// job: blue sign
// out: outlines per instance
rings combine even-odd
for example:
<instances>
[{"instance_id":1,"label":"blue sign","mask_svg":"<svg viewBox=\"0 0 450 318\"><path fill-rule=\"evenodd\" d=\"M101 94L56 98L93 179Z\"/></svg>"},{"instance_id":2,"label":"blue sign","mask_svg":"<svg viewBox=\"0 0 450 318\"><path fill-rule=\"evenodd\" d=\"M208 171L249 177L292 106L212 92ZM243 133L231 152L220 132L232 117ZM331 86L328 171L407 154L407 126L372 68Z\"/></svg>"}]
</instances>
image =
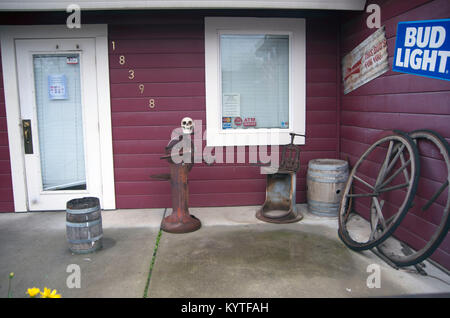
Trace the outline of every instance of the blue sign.
<instances>
[{"instance_id":1,"label":"blue sign","mask_svg":"<svg viewBox=\"0 0 450 318\"><path fill-rule=\"evenodd\" d=\"M405 22L398 22L397 29L396 45L392 70L398 72L406 73L445 80L450 80L450 76L449 72L450 66L450 19L444 19L440 20L415 21Z\"/></svg>"},{"instance_id":2,"label":"blue sign","mask_svg":"<svg viewBox=\"0 0 450 318\"><path fill-rule=\"evenodd\" d=\"M49 99L52 100L63 100L68 98L66 87L67 80L65 75L48 75L48 91Z\"/></svg>"}]
</instances>

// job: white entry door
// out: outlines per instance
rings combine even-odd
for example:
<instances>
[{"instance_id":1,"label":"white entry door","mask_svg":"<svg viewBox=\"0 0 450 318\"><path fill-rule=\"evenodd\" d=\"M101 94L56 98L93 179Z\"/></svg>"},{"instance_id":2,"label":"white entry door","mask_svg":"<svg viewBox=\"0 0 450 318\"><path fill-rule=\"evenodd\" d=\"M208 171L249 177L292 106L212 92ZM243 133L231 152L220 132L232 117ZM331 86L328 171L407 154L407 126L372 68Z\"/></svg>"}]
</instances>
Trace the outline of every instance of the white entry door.
<instances>
[{"instance_id":1,"label":"white entry door","mask_svg":"<svg viewBox=\"0 0 450 318\"><path fill-rule=\"evenodd\" d=\"M15 40L22 135L28 205L29 211L50 210L64 210L68 200L85 196L94 196L102 198L102 183L99 126L96 79L95 39L52 39L24 40Z\"/></svg>"}]
</instances>

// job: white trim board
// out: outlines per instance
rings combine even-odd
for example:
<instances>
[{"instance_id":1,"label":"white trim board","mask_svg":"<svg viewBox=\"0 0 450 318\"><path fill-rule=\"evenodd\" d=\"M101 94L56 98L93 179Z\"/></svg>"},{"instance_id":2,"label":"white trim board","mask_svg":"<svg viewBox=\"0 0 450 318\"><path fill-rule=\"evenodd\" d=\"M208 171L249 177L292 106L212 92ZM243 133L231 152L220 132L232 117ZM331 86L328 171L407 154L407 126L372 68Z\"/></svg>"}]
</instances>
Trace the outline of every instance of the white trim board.
<instances>
[{"instance_id":1,"label":"white trim board","mask_svg":"<svg viewBox=\"0 0 450 318\"><path fill-rule=\"evenodd\" d=\"M13 189L15 212L24 212L28 210L27 203L26 180L22 145L15 142L22 139L18 83L17 78L15 44L15 39L68 38L95 38L96 52L96 64L99 118L102 172L102 209L115 209L115 198L112 139L108 55L107 25L85 25L80 29L69 29L64 25L22 26L0 26L0 44L2 60L5 100L11 167L11 173Z\"/></svg>"},{"instance_id":2,"label":"white trim board","mask_svg":"<svg viewBox=\"0 0 450 318\"><path fill-rule=\"evenodd\" d=\"M5 0L0 3L0 10L21 11L36 11L59 10L65 10L69 4L75 3L79 5L82 10L109 10L116 9L120 10L133 9L311 9L334 10L364 10L366 0L285 0L281 1L273 0L250 0L245 1L239 0L130 0L126 1L120 0L79 0L75 2L71 0L45 0L41 1L37 0Z\"/></svg>"}]
</instances>

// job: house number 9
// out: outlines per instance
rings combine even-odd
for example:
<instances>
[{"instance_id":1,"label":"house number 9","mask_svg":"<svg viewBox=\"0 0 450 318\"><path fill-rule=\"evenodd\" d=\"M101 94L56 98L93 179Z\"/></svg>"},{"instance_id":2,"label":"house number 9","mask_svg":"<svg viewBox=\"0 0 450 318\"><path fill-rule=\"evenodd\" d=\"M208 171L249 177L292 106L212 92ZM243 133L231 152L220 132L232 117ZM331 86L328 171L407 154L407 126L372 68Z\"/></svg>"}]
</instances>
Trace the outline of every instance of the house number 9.
<instances>
[{"instance_id":1,"label":"house number 9","mask_svg":"<svg viewBox=\"0 0 450 318\"><path fill-rule=\"evenodd\" d=\"M144 84L140 84L139 87L140 93L143 94L144 90Z\"/></svg>"}]
</instances>

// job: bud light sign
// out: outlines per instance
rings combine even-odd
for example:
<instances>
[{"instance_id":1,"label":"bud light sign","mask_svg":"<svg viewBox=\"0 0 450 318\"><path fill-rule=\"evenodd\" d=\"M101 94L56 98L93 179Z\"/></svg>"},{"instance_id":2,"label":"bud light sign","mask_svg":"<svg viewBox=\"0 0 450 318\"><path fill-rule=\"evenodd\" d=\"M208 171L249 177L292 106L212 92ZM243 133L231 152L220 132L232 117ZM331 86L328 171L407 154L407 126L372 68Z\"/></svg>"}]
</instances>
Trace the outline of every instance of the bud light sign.
<instances>
[{"instance_id":1,"label":"bud light sign","mask_svg":"<svg viewBox=\"0 0 450 318\"><path fill-rule=\"evenodd\" d=\"M393 70L394 71L412 74L446 80L450 80L449 72L450 66L449 55L450 57L450 19L444 19L442 20L412 21L413 22L399 22L397 28L396 48L394 57Z\"/></svg>"}]
</instances>

